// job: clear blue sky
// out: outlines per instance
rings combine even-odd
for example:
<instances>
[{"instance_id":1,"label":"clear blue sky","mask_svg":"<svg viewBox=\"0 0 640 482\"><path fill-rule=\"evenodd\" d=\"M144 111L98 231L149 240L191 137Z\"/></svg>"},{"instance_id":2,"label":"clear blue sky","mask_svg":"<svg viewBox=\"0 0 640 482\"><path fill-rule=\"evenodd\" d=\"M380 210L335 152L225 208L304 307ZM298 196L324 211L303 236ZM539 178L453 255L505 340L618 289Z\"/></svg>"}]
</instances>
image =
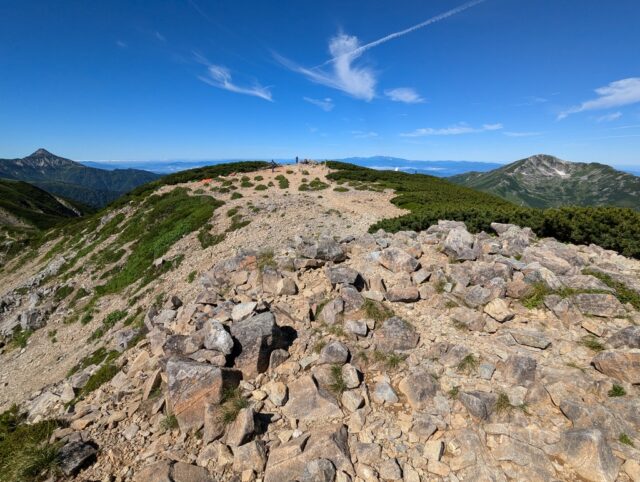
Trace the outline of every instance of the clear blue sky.
<instances>
[{"instance_id":1,"label":"clear blue sky","mask_svg":"<svg viewBox=\"0 0 640 482\"><path fill-rule=\"evenodd\" d=\"M312 1L111 0L0 0L0 157L21 157L40 147L77 160L154 159L283 158L297 155L324 158L383 154L416 159L443 159L509 162L541 151L574 161L596 161L619 165L640 165L640 3L636 0L487 0L407 33L401 31L462 5L464 0Z\"/></svg>"}]
</instances>

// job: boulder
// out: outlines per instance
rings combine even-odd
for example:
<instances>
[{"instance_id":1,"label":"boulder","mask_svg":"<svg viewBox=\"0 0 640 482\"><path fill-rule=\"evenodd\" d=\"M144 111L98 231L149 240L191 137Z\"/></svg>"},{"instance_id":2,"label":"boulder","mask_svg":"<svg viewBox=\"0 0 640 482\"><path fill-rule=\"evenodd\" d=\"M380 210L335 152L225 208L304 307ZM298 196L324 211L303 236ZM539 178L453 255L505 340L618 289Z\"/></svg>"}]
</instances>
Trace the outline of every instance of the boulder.
<instances>
[{"instance_id":1,"label":"boulder","mask_svg":"<svg viewBox=\"0 0 640 482\"><path fill-rule=\"evenodd\" d=\"M344 284L357 285L362 279L359 273L355 269L345 266L328 267L325 272L330 283L334 286L338 284Z\"/></svg>"},{"instance_id":2,"label":"boulder","mask_svg":"<svg viewBox=\"0 0 640 482\"><path fill-rule=\"evenodd\" d=\"M414 349L418 344L419 340L419 336L415 329L407 322L397 317L393 317L384 321L381 327L374 332L374 340L378 349L384 352L389 353L398 350L407 350Z\"/></svg>"},{"instance_id":3,"label":"boulder","mask_svg":"<svg viewBox=\"0 0 640 482\"><path fill-rule=\"evenodd\" d=\"M171 358L167 363L166 370L168 382L168 391L167 400L173 413L176 417L182 431L196 430L202 427L204 423L205 407L208 403L219 404L222 399L223 391L231 386L237 385L240 374L232 370L223 369L204 363L176 358Z\"/></svg>"},{"instance_id":4,"label":"boulder","mask_svg":"<svg viewBox=\"0 0 640 482\"><path fill-rule=\"evenodd\" d=\"M307 463L301 478L300 477L300 482L334 482L336 475L335 465L330 460L322 458L323 459L315 459Z\"/></svg>"},{"instance_id":5,"label":"boulder","mask_svg":"<svg viewBox=\"0 0 640 482\"><path fill-rule=\"evenodd\" d=\"M344 300L339 297L330 301L323 306L321 311L317 317L318 317L324 322L331 325L339 321L344 310Z\"/></svg>"},{"instance_id":6,"label":"boulder","mask_svg":"<svg viewBox=\"0 0 640 482\"><path fill-rule=\"evenodd\" d=\"M133 478L134 482L174 482L171 476L172 471L172 467L170 463L166 461L161 461L145 466L136 472Z\"/></svg>"},{"instance_id":7,"label":"boulder","mask_svg":"<svg viewBox=\"0 0 640 482\"><path fill-rule=\"evenodd\" d=\"M484 312L500 323L503 323L512 319L516 315L509 307L508 303L504 300L500 298L496 298L489 302L484 308Z\"/></svg>"},{"instance_id":8,"label":"boulder","mask_svg":"<svg viewBox=\"0 0 640 482\"><path fill-rule=\"evenodd\" d=\"M243 408L238 413L235 420L233 422L229 427L226 438L226 444L232 447L236 447L242 445L250 440L254 433L255 429L255 424L254 420L255 414L252 408Z\"/></svg>"},{"instance_id":9,"label":"boulder","mask_svg":"<svg viewBox=\"0 0 640 482\"><path fill-rule=\"evenodd\" d=\"M222 324L213 320L209 320L205 325L203 329L204 331L204 347L210 350L215 350L225 355L228 355L232 353L234 345L231 335L227 332Z\"/></svg>"},{"instance_id":10,"label":"boulder","mask_svg":"<svg viewBox=\"0 0 640 482\"><path fill-rule=\"evenodd\" d=\"M582 314L608 318L619 316L624 316L626 313L625 309L615 296L608 294L581 293L570 297L570 299Z\"/></svg>"},{"instance_id":11,"label":"boulder","mask_svg":"<svg viewBox=\"0 0 640 482\"><path fill-rule=\"evenodd\" d=\"M230 329L231 335L235 342L233 352L233 366L241 370L245 379L252 378L268 369L270 355L273 350L279 347L282 341L282 334L275 321L275 316L270 312L263 312L231 325Z\"/></svg>"},{"instance_id":12,"label":"boulder","mask_svg":"<svg viewBox=\"0 0 640 482\"><path fill-rule=\"evenodd\" d=\"M87 467L95 462L97 457L97 447L93 444L80 441L72 441L63 446L59 451L57 456L58 466L65 476L75 476L81 470Z\"/></svg>"},{"instance_id":13,"label":"boulder","mask_svg":"<svg viewBox=\"0 0 640 482\"><path fill-rule=\"evenodd\" d=\"M484 319L481 313L475 310L464 307L456 307L451 310L449 315L452 321L457 324L462 325L472 331L482 331L485 325Z\"/></svg>"},{"instance_id":14,"label":"boulder","mask_svg":"<svg viewBox=\"0 0 640 482\"><path fill-rule=\"evenodd\" d=\"M304 258L315 259L324 261L340 262L346 260L346 254L342 246L330 237L324 236L316 240L305 238L298 238L296 249L298 255Z\"/></svg>"},{"instance_id":15,"label":"boulder","mask_svg":"<svg viewBox=\"0 0 640 482\"><path fill-rule=\"evenodd\" d=\"M242 472L246 470L251 470L260 473L264 470L267 459L266 449L263 441L252 441L243 445L233 448L233 470L238 473Z\"/></svg>"},{"instance_id":16,"label":"boulder","mask_svg":"<svg viewBox=\"0 0 640 482\"><path fill-rule=\"evenodd\" d=\"M551 341L545 336L541 332L530 330L523 330L511 332L511 334L518 344L541 349L543 350L551 345Z\"/></svg>"},{"instance_id":17,"label":"boulder","mask_svg":"<svg viewBox=\"0 0 640 482\"><path fill-rule=\"evenodd\" d=\"M473 235L468 232L465 227L457 227L450 230L443 242L443 252L454 260L472 260L476 259L477 255L473 248L475 239Z\"/></svg>"},{"instance_id":18,"label":"boulder","mask_svg":"<svg viewBox=\"0 0 640 482\"><path fill-rule=\"evenodd\" d=\"M616 480L620 465L614 456L602 432L594 428L570 430L563 434L557 457L571 468L584 480L591 482L612 482Z\"/></svg>"},{"instance_id":19,"label":"boulder","mask_svg":"<svg viewBox=\"0 0 640 482\"><path fill-rule=\"evenodd\" d=\"M206 469L206 468L193 465L183 462L176 462L173 467L172 476L173 482L216 482L216 479L212 477Z\"/></svg>"},{"instance_id":20,"label":"boulder","mask_svg":"<svg viewBox=\"0 0 640 482\"><path fill-rule=\"evenodd\" d=\"M325 459L331 461L336 470L354 477L355 473L350 457L347 429L343 424L322 427L293 439L288 442L271 449L265 473L264 482L279 482L300 480L303 475L308 464L312 461L318 459Z\"/></svg>"},{"instance_id":21,"label":"boulder","mask_svg":"<svg viewBox=\"0 0 640 482\"><path fill-rule=\"evenodd\" d=\"M629 326L615 333L607 339L607 343L614 348L640 348L640 326Z\"/></svg>"},{"instance_id":22,"label":"boulder","mask_svg":"<svg viewBox=\"0 0 640 482\"><path fill-rule=\"evenodd\" d=\"M610 377L633 384L640 384L640 349L632 349L630 350L608 350L600 352L593 358L592 363L595 368L599 371Z\"/></svg>"},{"instance_id":23,"label":"boulder","mask_svg":"<svg viewBox=\"0 0 640 482\"><path fill-rule=\"evenodd\" d=\"M240 303L234 306L231 312L231 317L234 322L237 322L243 320L251 315L257 306L257 302L246 302L244 303Z\"/></svg>"},{"instance_id":24,"label":"boulder","mask_svg":"<svg viewBox=\"0 0 640 482\"><path fill-rule=\"evenodd\" d=\"M418 288L414 286L406 287L394 286L385 293L385 297L388 301L393 302L417 302L420 298L420 294Z\"/></svg>"},{"instance_id":25,"label":"boulder","mask_svg":"<svg viewBox=\"0 0 640 482\"><path fill-rule=\"evenodd\" d=\"M460 392L457 398L473 417L483 420L488 419L492 412L495 404L496 398L494 394L476 391L472 391L468 392Z\"/></svg>"},{"instance_id":26,"label":"boulder","mask_svg":"<svg viewBox=\"0 0 640 482\"><path fill-rule=\"evenodd\" d=\"M412 273L419 267L419 263L415 258L405 251L396 247L391 247L383 250L380 254L378 261L384 267L395 273Z\"/></svg>"},{"instance_id":27,"label":"boulder","mask_svg":"<svg viewBox=\"0 0 640 482\"><path fill-rule=\"evenodd\" d=\"M429 402L431 402L436 393L438 386L434 378L428 372L411 373L400 381L398 388L407 398L408 402L414 410L424 410Z\"/></svg>"},{"instance_id":28,"label":"boulder","mask_svg":"<svg viewBox=\"0 0 640 482\"><path fill-rule=\"evenodd\" d=\"M375 402L380 404L387 403L397 403L399 400L395 392L390 384L387 380L381 380L377 382L371 395L371 397Z\"/></svg>"},{"instance_id":29,"label":"boulder","mask_svg":"<svg viewBox=\"0 0 640 482\"><path fill-rule=\"evenodd\" d=\"M292 382L289 386L289 400L283 408L283 412L287 417L305 420L325 419L341 417L342 413L334 397L328 392L318 387L311 375L305 375Z\"/></svg>"},{"instance_id":30,"label":"boulder","mask_svg":"<svg viewBox=\"0 0 640 482\"><path fill-rule=\"evenodd\" d=\"M332 341L323 347L320 353L320 356L316 362L318 365L325 364L345 364L349 357L349 349L342 343L338 341Z\"/></svg>"},{"instance_id":31,"label":"boulder","mask_svg":"<svg viewBox=\"0 0 640 482\"><path fill-rule=\"evenodd\" d=\"M535 381L537 363L535 359L531 357L518 355L512 355L506 360L504 374L506 379L510 382L519 385L527 385Z\"/></svg>"}]
</instances>

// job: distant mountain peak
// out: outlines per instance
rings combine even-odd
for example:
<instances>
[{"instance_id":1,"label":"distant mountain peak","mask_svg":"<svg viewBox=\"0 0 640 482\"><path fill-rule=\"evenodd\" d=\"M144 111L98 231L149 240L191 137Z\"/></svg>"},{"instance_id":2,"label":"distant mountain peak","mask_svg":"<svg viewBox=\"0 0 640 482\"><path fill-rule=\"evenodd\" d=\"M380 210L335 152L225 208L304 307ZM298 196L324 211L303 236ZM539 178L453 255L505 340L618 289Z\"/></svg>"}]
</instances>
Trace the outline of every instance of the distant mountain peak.
<instances>
[{"instance_id":1,"label":"distant mountain peak","mask_svg":"<svg viewBox=\"0 0 640 482\"><path fill-rule=\"evenodd\" d=\"M50 152L43 148L39 148L33 153L29 156L27 157L40 157L44 156L55 157L59 157L57 156L56 156Z\"/></svg>"},{"instance_id":2,"label":"distant mountain peak","mask_svg":"<svg viewBox=\"0 0 640 482\"><path fill-rule=\"evenodd\" d=\"M73 161L56 155L43 148L38 148L35 152L19 161L21 165L35 167L39 168L77 165L77 163Z\"/></svg>"}]
</instances>

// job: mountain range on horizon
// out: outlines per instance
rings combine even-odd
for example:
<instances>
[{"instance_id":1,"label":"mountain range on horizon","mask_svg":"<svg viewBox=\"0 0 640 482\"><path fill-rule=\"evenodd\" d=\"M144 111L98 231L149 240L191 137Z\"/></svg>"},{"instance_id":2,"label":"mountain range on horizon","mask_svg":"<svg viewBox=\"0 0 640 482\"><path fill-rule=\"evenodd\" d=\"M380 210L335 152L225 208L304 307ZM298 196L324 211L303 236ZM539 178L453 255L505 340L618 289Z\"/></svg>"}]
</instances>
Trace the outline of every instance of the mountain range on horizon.
<instances>
[{"instance_id":1,"label":"mountain range on horizon","mask_svg":"<svg viewBox=\"0 0 640 482\"><path fill-rule=\"evenodd\" d=\"M640 209L640 177L617 170L605 164L593 163L567 162L551 155L539 154L512 163L487 172L470 172L450 177L450 181L470 188L497 195L516 204L529 207L544 208L573 205L578 206L613 206Z\"/></svg>"},{"instance_id":2,"label":"mountain range on horizon","mask_svg":"<svg viewBox=\"0 0 640 482\"><path fill-rule=\"evenodd\" d=\"M159 178L157 174L147 171L136 169L118 169L110 171L86 166L80 163L55 155L45 149L41 148L30 155L23 158L11 159L0 159L0 178L24 181L34 185L50 193L74 200L95 208L99 208L116 199L123 194L140 185Z\"/></svg>"}]
</instances>

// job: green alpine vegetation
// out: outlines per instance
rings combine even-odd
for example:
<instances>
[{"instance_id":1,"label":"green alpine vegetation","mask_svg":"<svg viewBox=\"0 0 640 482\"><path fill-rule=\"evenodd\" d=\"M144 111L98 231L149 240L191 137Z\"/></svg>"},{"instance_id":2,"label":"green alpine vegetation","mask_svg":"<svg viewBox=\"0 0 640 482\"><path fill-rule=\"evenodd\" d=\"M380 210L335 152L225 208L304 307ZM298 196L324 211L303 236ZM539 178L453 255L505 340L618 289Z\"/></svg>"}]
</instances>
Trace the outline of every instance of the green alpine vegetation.
<instances>
[{"instance_id":1,"label":"green alpine vegetation","mask_svg":"<svg viewBox=\"0 0 640 482\"><path fill-rule=\"evenodd\" d=\"M392 232L407 230L421 231L443 219L463 221L471 232L491 231L491 222L511 223L532 228L537 235L543 237L551 236L561 241L579 244L596 244L604 248L615 250L626 256L640 258L640 212L629 208L607 207L569 207L542 209L518 206L497 196L451 183L447 180L426 175L374 170L334 161L327 164L335 171L327 176L334 181L365 183L372 190L393 189L397 195L392 200L393 204L410 212L392 219L383 220L369 227L371 232L382 229Z\"/></svg>"},{"instance_id":2,"label":"green alpine vegetation","mask_svg":"<svg viewBox=\"0 0 640 482\"><path fill-rule=\"evenodd\" d=\"M488 172L471 172L458 175L449 178L452 182L485 192L497 195L520 206L543 208L567 206L613 206L627 208L640 209L640 177L620 171L606 165L595 163L581 163L567 162L548 155L536 155Z\"/></svg>"}]
</instances>

